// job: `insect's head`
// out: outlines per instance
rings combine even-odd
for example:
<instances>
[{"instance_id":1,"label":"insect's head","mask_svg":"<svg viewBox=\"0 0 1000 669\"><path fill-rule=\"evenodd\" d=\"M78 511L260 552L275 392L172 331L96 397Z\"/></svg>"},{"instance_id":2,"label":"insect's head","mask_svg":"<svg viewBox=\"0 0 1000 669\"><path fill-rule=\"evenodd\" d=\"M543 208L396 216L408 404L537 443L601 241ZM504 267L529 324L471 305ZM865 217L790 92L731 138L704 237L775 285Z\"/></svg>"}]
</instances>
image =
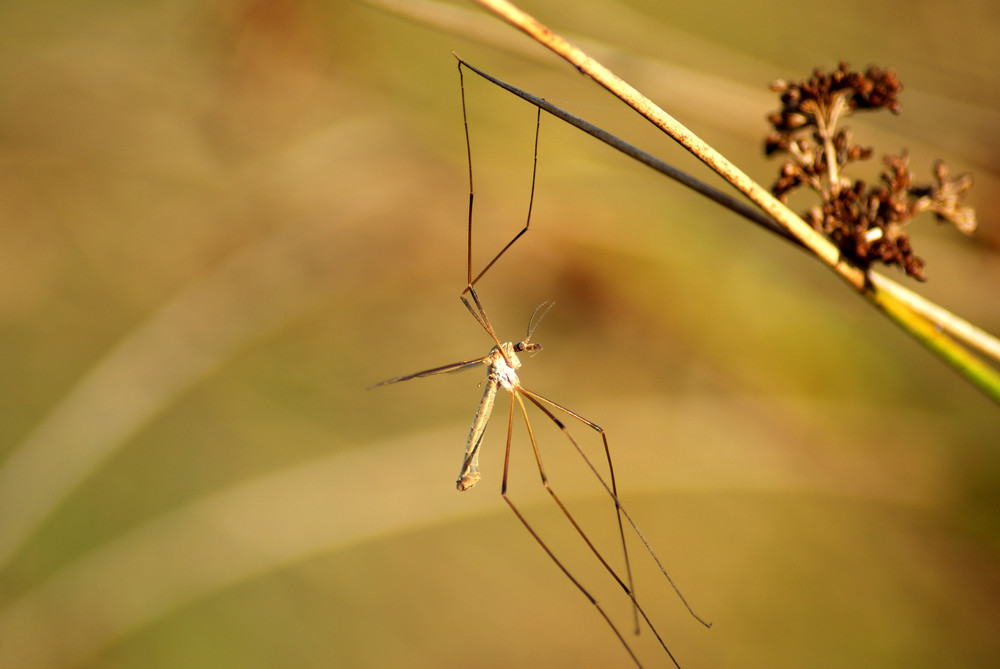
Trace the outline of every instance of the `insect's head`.
<instances>
[{"instance_id":1,"label":"insect's head","mask_svg":"<svg viewBox=\"0 0 1000 669\"><path fill-rule=\"evenodd\" d=\"M519 353L526 351L538 351L542 349L541 344L534 343L530 343L526 338L525 340L518 342L514 345L514 352Z\"/></svg>"}]
</instances>

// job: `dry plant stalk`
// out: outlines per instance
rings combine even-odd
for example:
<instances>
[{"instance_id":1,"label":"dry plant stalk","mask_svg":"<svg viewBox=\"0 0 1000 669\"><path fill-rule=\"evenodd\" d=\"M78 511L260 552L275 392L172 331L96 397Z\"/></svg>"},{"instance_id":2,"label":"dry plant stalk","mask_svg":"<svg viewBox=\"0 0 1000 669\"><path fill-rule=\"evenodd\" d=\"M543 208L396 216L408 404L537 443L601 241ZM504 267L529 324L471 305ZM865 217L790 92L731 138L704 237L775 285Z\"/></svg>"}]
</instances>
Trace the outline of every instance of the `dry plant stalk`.
<instances>
[{"instance_id":1,"label":"dry plant stalk","mask_svg":"<svg viewBox=\"0 0 1000 669\"><path fill-rule=\"evenodd\" d=\"M994 401L1000 404L1000 373L966 348L962 342L1000 360L1000 341L990 335L884 277L868 271L868 262L858 263L839 246L792 211L780 200L740 170L730 161L662 109L585 52L506 0L475 0L481 5L547 48L606 89L667 134L725 179L758 206L801 245L813 254L898 325L953 367ZM918 198L929 197L920 206L941 215L945 208L959 228L968 227L968 220L957 206L956 193L968 187L963 178L949 181L947 171L938 167L938 196L953 198L951 204L934 200L932 193L917 191ZM911 190L901 185L905 178L905 161L889 165L892 174L888 179L898 179L897 190ZM910 254L900 251L898 246L890 255L900 261L903 269L920 270ZM875 226L882 232L866 231L870 246L878 240L878 235L899 240L898 230L888 230Z\"/></svg>"}]
</instances>

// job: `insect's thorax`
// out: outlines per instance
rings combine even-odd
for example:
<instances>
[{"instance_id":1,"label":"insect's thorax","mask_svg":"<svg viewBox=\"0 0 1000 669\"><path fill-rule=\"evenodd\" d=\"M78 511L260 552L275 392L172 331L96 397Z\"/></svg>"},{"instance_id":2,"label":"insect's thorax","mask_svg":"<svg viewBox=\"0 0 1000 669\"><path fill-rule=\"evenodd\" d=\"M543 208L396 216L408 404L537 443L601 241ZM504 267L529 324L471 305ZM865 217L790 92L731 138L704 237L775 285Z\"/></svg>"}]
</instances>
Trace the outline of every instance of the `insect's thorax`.
<instances>
[{"instance_id":1,"label":"insect's thorax","mask_svg":"<svg viewBox=\"0 0 1000 669\"><path fill-rule=\"evenodd\" d=\"M502 353L500 347L495 346L491 352L489 366L489 376L497 381L505 390L510 391L519 386L519 380L516 370L522 365L515 351L515 345L511 342L504 342L502 346Z\"/></svg>"}]
</instances>

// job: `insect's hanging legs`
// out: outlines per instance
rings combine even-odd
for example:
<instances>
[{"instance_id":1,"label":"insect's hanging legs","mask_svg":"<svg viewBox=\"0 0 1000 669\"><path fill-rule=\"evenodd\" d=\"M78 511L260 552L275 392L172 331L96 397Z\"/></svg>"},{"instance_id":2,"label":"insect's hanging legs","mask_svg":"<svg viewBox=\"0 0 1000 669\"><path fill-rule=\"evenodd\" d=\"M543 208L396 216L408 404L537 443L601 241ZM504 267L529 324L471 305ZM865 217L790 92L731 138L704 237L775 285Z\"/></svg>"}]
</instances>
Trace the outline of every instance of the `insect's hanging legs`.
<instances>
[{"instance_id":1,"label":"insect's hanging legs","mask_svg":"<svg viewBox=\"0 0 1000 669\"><path fill-rule=\"evenodd\" d=\"M641 610L636 597L629 553L625 537L622 516L623 510L618 497L615 475L607 438L602 428L586 420L588 425L598 431L601 435L607 460L611 487L610 492L614 502L620 542L623 553L627 586L608 564L573 520L558 498L556 502L571 521L590 548L609 572L619 583L632 600L633 608L633 620L636 634L640 632L639 617ZM522 389L526 397L540 409L569 439L582 456L582 450L563 423L545 406L538 401L540 397L529 391ZM555 494L548 485L537 448L535 452L539 470L543 484L555 499ZM606 489L607 485L584 454L584 459ZM643 617L666 650L664 643L643 611Z\"/></svg>"},{"instance_id":2,"label":"insect's hanging legs","mask_svg":"<svg viewBox=\"0 0 1000 669\"><path fill-rule=\"evenodd\" d=\"M641 541L661 572L691 616L707 628L712 628L712 623L705 620L693 610L634 521L619 499L614 479L614 473L607 436L603 428L573 411L549 399L521 387L519 391L549 417L561 430L615 503L621 529L621 516L625 518L636 535ZM589 458L566 427L552 412L549 407L574 418L601 434L608 465L611 473L611 487L603 478ZM642 612L636 603L638 610Z\"/></svg>"},{"instance_id":3,"label":"insect's hanging legs","mask_svg":"<svg viewBox=\"0 0 1000 669\"><path fill-rule=\"evenodd\" d=\"M512 392L508 422L503 474L501 486L501 495L521 523L554 563L597 610L607 623L638 667L642 668L642 664L624 636L595 598L555 555L519 510L507 494L509 463L512 438L514 411L514 403L517 402L527 425L530 439L538 460L538 451L524 405L518 392ZM596 549L549 487L546 481L545 486L573 525L596 554ZM677 662L667 649L668 655L679 669ZM605 566L614 574L613 570L605 562ZM615 575L618 582L624 586L621 580ZM540 459L538 464L541 471ZM603 561L598 552L598 557Z\"/></svg>"},{"instance_id":4,"label":"insect's hanging legs","mask_svg":"<svg viewBox=\"0 0 1000 669\"><path fill-rule=\"evenodd\" d=\"M521 395L525 396L543 412L567 436L586 463L606 489L607 485L564 425L549 409L536 399L535 394L520 387L517 399L521 408L543 486L578 534L605 569L619 585L632 602L637 635L639 630L638 619L640 615L674 665L679 667L678 663L662 637L647 614L638 601L632 588L632 575L621 518L623 514L627 517L627 513L618 500L617 495L612 494L616 507L620 539L625 558L627 584L606 560L571 514L552 488L545 473L537 443Z\"/></svg>"},{"instance_id":5,"label":"insect's hanging legs","mask_svg":"<svg viewBox=\"0 0 1000 669\"><path fill-rule=\"evenodd\" d=\"M528 209L524 226L494 257L477 275L473 280L471 277L471 252L469 256L469 273L470 277L469 288L475 285L479 280L529 229L530 225L537 174L538 148L540 129L540 115L541 111L539 107L536 117L536 128L533 151L533 164ZM471 226L470 228L470 250L471 248Z\"/></svg>"},{"instance_id":6,"label":"insect's hanging legs","mask_svg":"<svg viewBox=\"0 0 1000 669\"><path fill-rule=\"evenodd\" d=\"M475 196L471 152L471 144L468 123L468 118L464 87L463 63L459 61L458 66L462 104L464 133L466 142L469 177L469 191L467 225L467 285L460 295L463 302L476 319L499 344L499 342L474 289L475 285L507 251L521 237L529 230L531 218L537 171L537 160L540 129L540 108L536 112L536 128L533 152L533 162L530 193L525 225L493 258L474 278L472 255L473 247L473 213ZM465 293L471 293L475 309L465 297Z\"/></svg>"}]
</instances>

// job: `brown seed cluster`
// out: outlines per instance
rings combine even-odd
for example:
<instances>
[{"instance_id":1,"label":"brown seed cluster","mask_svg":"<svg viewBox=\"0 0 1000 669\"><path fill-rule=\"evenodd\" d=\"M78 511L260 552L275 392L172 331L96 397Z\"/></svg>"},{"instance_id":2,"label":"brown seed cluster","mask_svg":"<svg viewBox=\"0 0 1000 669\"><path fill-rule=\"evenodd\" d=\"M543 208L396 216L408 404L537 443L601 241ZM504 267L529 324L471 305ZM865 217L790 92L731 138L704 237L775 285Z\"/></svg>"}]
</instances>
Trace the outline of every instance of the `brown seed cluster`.
<instances>
[{"instance_id":1,"label":"brown seed cluster","mask_svg":"<svg viewBox=\"0 0 1000 669\"><path fill-rule=\"evenodd\" d=\"M972 208L961 206L961 201L973 182L969 174L951 178L944 163L939 161L935 167L936 185L914 184L906 153L882 157L885 168L877 185L869 187L862 181L847 178L843 173L850 164L870 159L874 150L854 143L850 129L838 125L843 118L857 111L889 110L897 115L901 109L898 95L902 88L894 70L870 67L864 73L853 71L842 61L837 70L827 73L817 69L809 79L801 82L776 82L770 87L781 95L781 108L767 117L774 130L765 140L766 154L787 153L791 158L782 164L779 177L771 189L784 203L792 192L805 185L820 195L821 204L809 210L803 218L831 239L845 256L866 268L875 261L898 266L910 276L924 281L924 261L914 253L903 227L920 211L932 211L939 221L952 222L962 233L971 234L977 226Z\"/></svg>"}]
</instances>

